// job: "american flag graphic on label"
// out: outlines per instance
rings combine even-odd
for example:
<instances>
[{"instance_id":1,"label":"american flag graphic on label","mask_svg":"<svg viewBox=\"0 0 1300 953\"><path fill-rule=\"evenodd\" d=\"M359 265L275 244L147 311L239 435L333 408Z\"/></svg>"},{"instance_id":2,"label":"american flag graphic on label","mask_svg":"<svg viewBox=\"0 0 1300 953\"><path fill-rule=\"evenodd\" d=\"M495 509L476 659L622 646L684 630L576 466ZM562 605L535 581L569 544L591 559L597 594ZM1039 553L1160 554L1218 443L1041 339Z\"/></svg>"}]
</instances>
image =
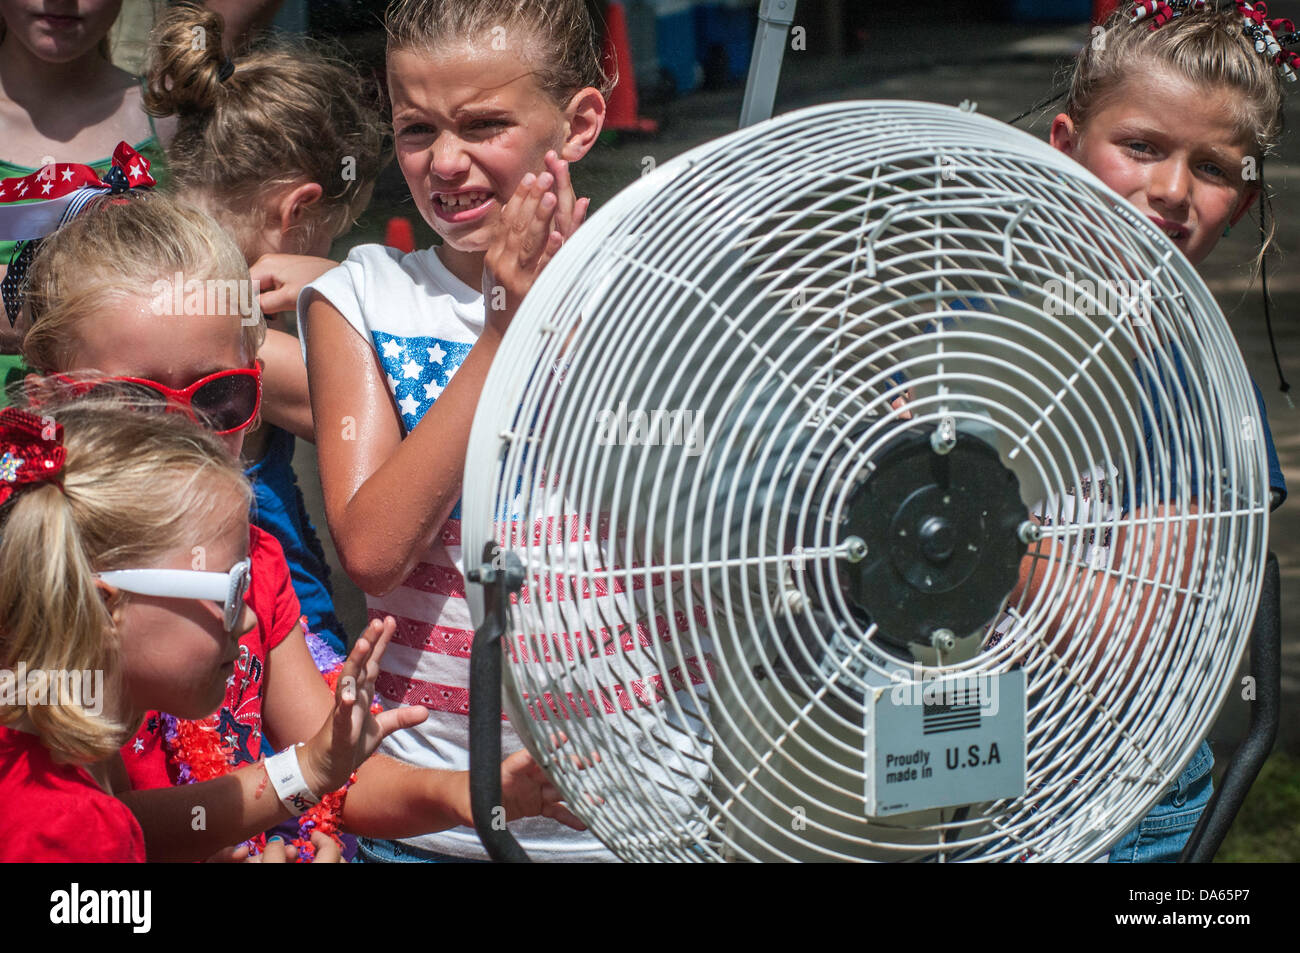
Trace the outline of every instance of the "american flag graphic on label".
<instances>
[{"instance_id":1,"label":"american flag graphic on label","mask_svg":"<svg viewBox=\"0 0 1300 953\"><path fill-rule=\"evenodd\" d=\"M923 705L923 734L927 735L932 734L973 729L980 726L982 694L978 686L968 686L953 692L952 697L945 699L945 703Z\"/></svg>"}]
</instances>

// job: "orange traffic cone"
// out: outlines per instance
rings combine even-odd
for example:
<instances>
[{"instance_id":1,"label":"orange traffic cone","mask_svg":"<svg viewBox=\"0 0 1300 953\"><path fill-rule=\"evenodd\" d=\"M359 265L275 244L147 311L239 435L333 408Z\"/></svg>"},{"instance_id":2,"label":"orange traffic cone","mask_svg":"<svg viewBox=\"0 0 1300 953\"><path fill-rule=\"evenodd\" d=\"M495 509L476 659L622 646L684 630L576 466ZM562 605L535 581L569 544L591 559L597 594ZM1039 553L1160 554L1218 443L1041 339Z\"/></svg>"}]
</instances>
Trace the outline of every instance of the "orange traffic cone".
<instances>
[{"instance_id":1,"label":"orange traffic cone","mask_svg":"<svg viewBox=\"0 0 1300 953\"><path fill-rule=\"evenodd\" d=\"M617 73L618 80L608 98L605 128L617 131L651 134L658 132L658 122L638 115L638 101L633 64L628 38L626 18L623 3L615 0L606 6L606 29L603 48L603 64L607 73Z\"/></svg>"},{"instance_id":2,"label":"orange traffic cone","mask_svg":"<svg viewBox=\"0 0 1300 953\"><path fill-rule=\"evenodd\" d=\"M414 229L409 219L398 217L389 218L385 232L384 245L395 248L405 253L412 253L415 249Z\"/></svg>"}]
</instances>

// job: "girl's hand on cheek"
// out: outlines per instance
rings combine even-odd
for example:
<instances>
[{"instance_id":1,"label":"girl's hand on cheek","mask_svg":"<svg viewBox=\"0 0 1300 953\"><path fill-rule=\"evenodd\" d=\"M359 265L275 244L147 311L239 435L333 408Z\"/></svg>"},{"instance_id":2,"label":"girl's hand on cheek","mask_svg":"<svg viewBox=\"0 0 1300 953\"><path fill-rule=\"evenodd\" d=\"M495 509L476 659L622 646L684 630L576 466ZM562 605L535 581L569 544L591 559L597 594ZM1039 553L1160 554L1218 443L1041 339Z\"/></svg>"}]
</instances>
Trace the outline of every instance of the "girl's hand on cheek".
<instances>
[{"instance_id":1,"label":"girl's hand on cheek","mask_svg":"<svg viewBox=\"0 0 1300 953\"><path fill-rule=\"evenodd\" d=\"M557 198L555 221L555 229L560 235L562 240L567 240L584 221L590 199L586 198L576 199L570 178L568 162L559 158L557 153L550 151L545 158L546 165L555 182L554 188Z\"/></svg>"},{"instance_id":2,"label":"girl's hand on cheek","mask_svg":"<svg viewBox=\"0 0 1300 953\"><path fill-rule=\"evenodd\" d=\"M488 324L503 335L520 303L542 269L563 243L563 236L552 228L558 203L557 195L551 190L555 180L549 171L540 176L526 175L503 210L497 233L484 261L483 290Z\"/></svg>"}]
</instances>

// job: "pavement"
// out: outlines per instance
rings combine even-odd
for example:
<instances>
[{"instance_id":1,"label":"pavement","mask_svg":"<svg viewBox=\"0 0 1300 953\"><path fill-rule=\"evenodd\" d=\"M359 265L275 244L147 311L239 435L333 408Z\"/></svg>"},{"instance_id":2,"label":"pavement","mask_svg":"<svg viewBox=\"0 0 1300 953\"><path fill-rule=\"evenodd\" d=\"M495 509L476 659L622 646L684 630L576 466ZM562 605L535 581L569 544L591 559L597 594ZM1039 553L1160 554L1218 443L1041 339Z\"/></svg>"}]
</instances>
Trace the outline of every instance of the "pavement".
<instances>
[{"instance_id":1,"label":"pavement","mask_svg":"<svg viewBox=\"0 0 1300 953\"><path fill-rule=\"evenodd\" d=\"M901 28L873 30L867 52L839 58L816 56L816 37L808 37L808 52L787 52L775 112L841 99L916 99L955 105L970 99L981 113L1007 120L1045 98L1063 76L1062 67L1089 34L1086 23L1068 27L960 26L928 32L922 49L914 30ZM1300 584L1300 416L1279 388L1264 327L1259 282L1251 280L1249 264L1257 250L1257 232L1245 222L1218 246L1202 271L1238 338L1247 367L1262 387L1279 455L1296 498L1272 515L1271 548L1279 556L1282 576L1283 668L1283 720L1278 745L1293 755L1300 755L1300 721L1295 718L1300 690ZM664 124L658 137L602 143L574 170L578 192L592 196L594 208L641 175L647 156L659 164L695 145L735 130L743 91L735 87L698 93L651 110ZM1300 274L1292 264L1300 242L1300 216L1287 212L1300 209L1300 165L1294 136L1285 138L1280 158L1268 161L1264 177L1276 194L1279 256L1270 262L1274 326L1286 376L1300 385L1300 325L1293 319L1300 307ZM388 214L416 218L417 242L424 248L432 235L416 215L398 173L390 166L376 191L375 204L355 232L334 249L341 256L354 243L377 240ZM339 615L353 632L365 621L364 601L341 571L327 538L325 542L334 569ZM1242 733L1249 707L1233 693L1211 735L1221 759ZM313 447L301 443L294 461L317 526L324 527ZM1019 126L1044 138L1053 110L1037 121L1025 120ZM1288 97L1287 126L1294 129L1300 105L1300 89Z\"/></svg>"}]
</instances>

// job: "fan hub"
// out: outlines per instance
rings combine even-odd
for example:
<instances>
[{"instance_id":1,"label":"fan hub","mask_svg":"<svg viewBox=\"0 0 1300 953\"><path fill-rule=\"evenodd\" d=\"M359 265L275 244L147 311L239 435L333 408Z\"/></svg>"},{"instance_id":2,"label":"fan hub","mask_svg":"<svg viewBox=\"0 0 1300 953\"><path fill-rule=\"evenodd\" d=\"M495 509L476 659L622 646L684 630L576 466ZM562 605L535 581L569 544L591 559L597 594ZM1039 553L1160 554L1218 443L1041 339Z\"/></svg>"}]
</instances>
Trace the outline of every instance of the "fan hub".
<instances>
[{"instance_id":1,"label":"fan hub","mask_svg":"<svg viewBox=\"0 0 1300 953\"><path fill-rule=\"evenodd\" d=\"M948 453L936 453L928 434L914 428L900 433L875 460L872 472L858 487L849 501L846 531L864 539L869 558L842 566L847 599L877 625L877 640L903 653L911 644L930 645L935 630L946 629L963 638L990 622L1017 581L1020 561L1028 549L1017 533L1027 514L1014 473L1004 467L995 449L970 433L958 433Z\"/></svg>"},{"instance_id":2,"label":"fan hub","mask_svg":"<svg viewBox=\"0 0 1300 953\"><path fill-rule=\"evenodd\" d=\"M931 485L916 489L898 510L890 526L893 542L891 553L894 565L902 576L917 590L935 593L946 592L963 582L976 567L984 541L978 514L974 501L955 497L950 490Z\"/></svg>"},{"instance_id":3,"label":"fan hub","mask_svg":"<svg viewBox=\"0 0 1300 953\"><path fill-rule=\"evenodd\" d=\"M918 535L920 550L927 560L936 565L944 564L950 559L957 544L957 531L952 522L941 516L933 516L926 519L920 528Z\"/></svg>"}]
</instances>

